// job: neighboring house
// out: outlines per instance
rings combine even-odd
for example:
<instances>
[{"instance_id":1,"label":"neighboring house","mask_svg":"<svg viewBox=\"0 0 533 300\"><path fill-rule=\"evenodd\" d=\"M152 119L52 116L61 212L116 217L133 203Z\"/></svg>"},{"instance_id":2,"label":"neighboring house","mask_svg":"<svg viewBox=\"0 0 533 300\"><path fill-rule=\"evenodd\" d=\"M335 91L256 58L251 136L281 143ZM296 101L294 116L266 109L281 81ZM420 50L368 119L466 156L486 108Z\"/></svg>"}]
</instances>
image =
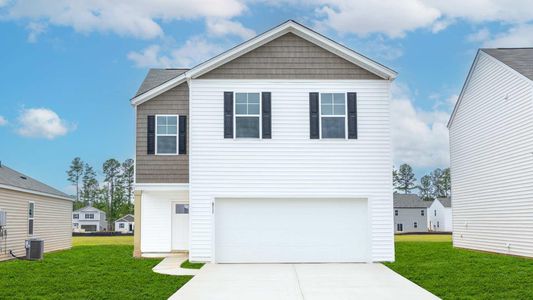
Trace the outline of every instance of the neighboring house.
<instances>
[{"instance_id":1,"label":"neighboring house","mask_svg":"<svg viewBox=\"0 0 533 300\"><path fill-rule=\"evenodd\" d=\"M107 230L106 212L105 212L91 206L87 206L77 210L72 213L72 230L76 232L88 232L103 231Z\"/></svg>"},{"instance_id":2,"label":"neighboring house","mask_svg":"<svg viewBox=\"0 0 533 300\"><path fill-rule=\"evenodd\" d=\"M395 233L425 232L428 232L428 206L429 208L434 201L425 201L415 194L404 194L394 193L394 229Z\"/></svg>"},{"instance_id":3,"label":"neighboring house","mask_svg":"<svg viewBox=\"0 0 533 300\"><path fill-rule=\"evenodd\" d=\"M155 69L150 71L132 101L136 113L135 255L188 251L190 261L223 263L242 262L361 262L394 260L394 246L392 208L392 166L390 100L391 83L396 76L394 71L293 21L288 21L217 56L191 69Z\"/></svg>"},{"instance_id":4,"label":"neighboring house","mask_svg":"<svg viewBox=\"0 0 533 300\"><path fill-rule=\"evenodd\" d=\"M44 240L44 251L47 252L72 248L72 239L70 218L72 211L73 199L64 193L32 178L16 171L0 163L0 261L13 258L10 254L11 249L16 256L25 256L25 240L32 238L38 238Z\"/></svg>"},{"instance_id":5,"label":"neighboring house","mask_svg":"<svg viewBox=\"0 0 533 300\"><path fill-rule=\"evenodd\" d=\"M115 231L123 233L132 233L134 230L134 216L130 214L129 214L122 217L115 221Z\"/></svg>"},{"instance_id":6,"label":"neighboring house","mask_svg":"<svg viewBox=\"0 0 533 300\"><path fill-rule=\"evenodd\" d=\"M452 232L452 211L451 200L450 196L445 198L438 198L432 202L431 206L428 209L428 227L430 231L441 232Z\"/></svg>"},{"instance_id":7,"label":"neighboring house","mask_svg":"<svg viewBox=\"0 0 533 300\"><path fill-rule=\"evenodd\" d=\"M477 54L449 121L451 170L453 203L453 244L457 247L516 255L533 257L533 85L533 48L502 49L480 49Z\"/></svg>"}]
</instances>

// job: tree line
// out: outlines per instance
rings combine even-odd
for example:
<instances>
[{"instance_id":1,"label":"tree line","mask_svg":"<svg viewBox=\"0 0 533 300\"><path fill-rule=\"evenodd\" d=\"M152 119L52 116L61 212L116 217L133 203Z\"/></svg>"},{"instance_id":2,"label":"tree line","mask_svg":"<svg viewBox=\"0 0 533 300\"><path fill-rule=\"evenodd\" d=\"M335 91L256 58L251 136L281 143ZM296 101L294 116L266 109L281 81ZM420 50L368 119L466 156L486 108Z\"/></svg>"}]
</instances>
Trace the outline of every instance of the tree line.
<instances>
[{"instance_id":1,"label":"tree line","mask_svg":"<svg viewBox=\"0 0 533 300\"><path fill-rule=\"evenodd\" d=\"M417 184L417 180L411 166L407 164L403 164L397 169L393 169L393 181L394 191L398 193L410 194L413 190L417 189L419 197L425 201L429 201L437 198L450 196L451 192L451 188L450 169L448 168L442 169L438 168L425 175L420 178L420 182Z\"/></svg>"},{"instance_id":2,"label":"tree line","mask_svg":"<svg viewBox=\"0 0 533 300\"><path fill-rule=\"evenodd\" d=\"M102 166L101 173L103 176L103 181L99 182L97 178L97 174L93 167L87 163L83 162L79 156L73 159L67 172L67 179L76 187L76 198L73 209L75 210L89 205L106 212L108 224L108 230L113 230L114 221L124 215L133 213L133 204L132 200L133 194L134 172L134 163L133 159L127 159L121 163L115 159L109 159L104 162Z\"/></svg>"}]
</instances>

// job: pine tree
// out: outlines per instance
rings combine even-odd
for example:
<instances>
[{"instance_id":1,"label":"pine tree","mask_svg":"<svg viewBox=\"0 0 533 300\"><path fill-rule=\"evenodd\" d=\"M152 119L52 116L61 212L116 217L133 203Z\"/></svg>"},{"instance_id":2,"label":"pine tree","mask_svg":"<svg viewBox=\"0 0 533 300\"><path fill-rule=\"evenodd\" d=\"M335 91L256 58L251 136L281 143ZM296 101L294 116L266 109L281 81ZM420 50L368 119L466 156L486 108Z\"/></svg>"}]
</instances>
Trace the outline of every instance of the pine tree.
<instances>
[{"instance_id":1,"label":"pine tree","mask_svg":"<svg viewBox=\"0 0 533 300\"><path fill-rule=\"evenodd\" d=\"M430 173L432 188L432 194L433 198L443 197L445 196L445 192L443 184L443 171L439 168L437 168Z\"/></svg>"},{"instance_id":2,"label":"pine tree","mask_svg":"<svg viewBox=\"0 0 533 300\"><path fill-rule=\"evenodd\" d=\"M80 200L80 187L79 185L80 181L80 177L82 176L84 169L84 165L82 160L78 157L77 157L72 160L72 161L68 171L67 172L68 177L67 178L72 184L76 186L76 201L79 202Z\"/></svg>"},{"instance_id":3,"label":"pine tree","mask_svg":"<svg viewBox=\"0 0 533 300\"><path fill-rule=\"evenodd\" d=\"M429 201L433 199L432 196L432 187L431 176L427 175L423 175L420 180L420 184L418 185L419 193L420 198L425 201Z\"/></svg>"},{"instance_id":4,"label":"pine tree","mask_svg":"<svg viewBox=\"0 0 533 300\"><path fill-rule=\"evenodd\" d=\"M443 191L443 195L448 198L451 194L451 183L450 168L446 168L445 170L444 168L441 178L441 183Z\"/></svg>"},{"instance_id":5,"label":"pine tree","mask_svg":"<svg viewBox=\"0 0 533 300\"><path fill-rule=\"evenodd\" d=\"M87 163L86 163L84 167L84 171L82 179L82 198L85 205L93 205L96 197L97 191L99 187L98 181L96 178L96 173L92 167Z\"/></svg>"},{"instance_id":6,"label":"pine tree","mask_svg":"<svg viewBox=\"0 0 533 300\"><path fill-rule=\"evenodd\" d=\"M115 210L113 209L116 205L114 204L115 200L115 191L117 184L119 180L120 164L116 159L109 159L103 163L103 172L105 176L104 181L108 183L108 193L109 191L108 200L108 211L107 209L108 229L113 231L113 222L115 218Z\"/></svg>"},{"instance_id":7,"label":"pine tree","mask_svg":"<svg viewBox=\"0 0 533 300\"><path fill-rule=\"evenodd\" d=\"M406 194L410 193L413 188L414 190L416 180L415 176L410 165L406 164L402 164L399 169L396 173L393 179L394 186L397 190Z\"/></svg>"}]
</instances>

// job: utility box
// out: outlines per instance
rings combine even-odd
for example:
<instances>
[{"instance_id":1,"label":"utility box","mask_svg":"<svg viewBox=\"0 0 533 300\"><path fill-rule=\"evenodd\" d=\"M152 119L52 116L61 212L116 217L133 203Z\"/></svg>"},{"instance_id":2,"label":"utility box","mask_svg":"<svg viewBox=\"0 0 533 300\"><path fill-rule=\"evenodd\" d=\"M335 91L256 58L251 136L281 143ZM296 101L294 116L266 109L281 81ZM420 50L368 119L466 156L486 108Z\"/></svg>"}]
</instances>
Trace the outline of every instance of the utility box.
<instances>
[{"instance_id":1,"label":"utility box","mask_svg":"<svg viewBox=\"0 0 533 300\"><path fill-rule=\"evenodd\" d=\"M0 227L4 227L7 226L7 212L2 210L0 210Z\"/></svg>"},{"instance_id":2,"label":"utility box","mask_svg":"<svg viewBox=\"0 0 533 300\"><path fill-rule=\"evenodd\" d=\"M26 259L31 260L41 260L43 259L44 247L44 241L40 239L28 239L30 240L26 240Z\"/></svg>"}]
</instances>

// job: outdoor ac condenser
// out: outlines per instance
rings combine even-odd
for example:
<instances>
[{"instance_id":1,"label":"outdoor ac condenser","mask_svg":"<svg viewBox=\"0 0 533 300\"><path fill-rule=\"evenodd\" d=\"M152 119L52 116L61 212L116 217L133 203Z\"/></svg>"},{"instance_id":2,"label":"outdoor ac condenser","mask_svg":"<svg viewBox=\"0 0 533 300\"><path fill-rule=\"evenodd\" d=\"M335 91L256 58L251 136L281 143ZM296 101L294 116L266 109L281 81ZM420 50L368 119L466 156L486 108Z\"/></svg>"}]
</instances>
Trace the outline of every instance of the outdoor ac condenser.
<instances>
[{"instance_id":1,"label":"outdoor ac condenser","mask_svg":"<svg viewBox=\"0 0 533 300\"><path fill-rule=\"evenodd\" d=\"M26 240L26 259L31 260L41 260L43 259L44 247L44 241L39 239L28 239L30 240Z\"/></svg>"}]
</instances>

